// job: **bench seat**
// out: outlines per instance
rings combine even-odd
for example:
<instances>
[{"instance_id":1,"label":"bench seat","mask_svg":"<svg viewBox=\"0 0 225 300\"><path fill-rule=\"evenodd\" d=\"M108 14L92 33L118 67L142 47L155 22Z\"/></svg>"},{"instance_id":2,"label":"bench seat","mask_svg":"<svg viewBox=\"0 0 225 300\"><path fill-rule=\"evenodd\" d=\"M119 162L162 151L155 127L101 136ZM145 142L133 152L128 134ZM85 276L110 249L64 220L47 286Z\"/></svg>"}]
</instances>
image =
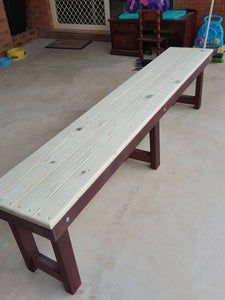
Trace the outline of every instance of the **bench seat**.
<instances>
[{"instance_id":1,"label":"bench seat","mask_svg":"<svg viewBox=\"0 0 225 300\"><path fill-rule=\"evenodd\" d=\"M195 109L199 109L201 105L204 70L211 60L212 50L208 50L184 48L170 48L114 91L56 136L0 179L0 218L8 222L28 269L33 272L39 269L63 282L66 291L71 294L75 293L81 284L80 276L69 235L68 228L80 213L123 162L130 158L149 163L151 168L156 170L160 164L160 145L159 124L160 120L170 107L179 102L193 105ZM56 259L54 260L41 253L38 248L34 238L33 232L46 238L51 242ZM135 149L147 134L150 139L150 151ZM196 79L195 96L183 95L184 90Z\"/></svg>"},{"instance_id":2,"label":"bench seat","mask_svg":"<svg viewBox=\"0 0 225 300\"><path fill-rule=\"evenodd\" d=\"M105 169L110 165L115 158L131 141L137 134L149 121L167 102L170 98L185 82L190 76L208 57L212 50L205 50L185 48L170 48L154 61L115 90L82 116L0 179L0 209L14 215L44 227L52 229Z\"/></svg>"}]
</instances>

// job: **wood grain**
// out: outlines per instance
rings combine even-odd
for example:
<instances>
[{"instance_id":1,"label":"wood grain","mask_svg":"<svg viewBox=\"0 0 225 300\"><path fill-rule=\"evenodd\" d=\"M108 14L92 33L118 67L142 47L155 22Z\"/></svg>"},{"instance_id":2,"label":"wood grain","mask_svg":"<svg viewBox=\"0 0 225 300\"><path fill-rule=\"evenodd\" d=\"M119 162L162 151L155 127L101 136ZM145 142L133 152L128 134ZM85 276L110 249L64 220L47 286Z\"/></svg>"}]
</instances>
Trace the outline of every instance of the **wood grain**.
<instances>
[{"instance_id":1,"label":"wood grain","mask_svg":"<svg viewBox=\"0 0 225 300\"><path fill-rule=\"evenodd\" d=\"M110 164L115 158L129 143L137 134L165 104L168 100L206 59L211 55L212 50L206 50L186 48L170 48L161 55L150 64L132 77L50 141L0 179L0 209L50 229L54 227L57 223L76 202L79 198L91 185L96 179Z\"/></svg>"}]
</instances>

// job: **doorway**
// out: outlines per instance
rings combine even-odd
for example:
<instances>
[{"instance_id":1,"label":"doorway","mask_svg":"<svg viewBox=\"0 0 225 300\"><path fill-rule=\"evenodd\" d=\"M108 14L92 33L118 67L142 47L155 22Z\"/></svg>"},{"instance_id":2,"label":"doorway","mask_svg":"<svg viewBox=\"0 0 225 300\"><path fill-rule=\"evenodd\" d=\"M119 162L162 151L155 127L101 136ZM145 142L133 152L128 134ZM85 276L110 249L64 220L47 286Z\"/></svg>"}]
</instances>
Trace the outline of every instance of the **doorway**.
<instances>
[{"instance_id":1,"label":"doorway","mask_svg":"<svg viewBox=\"0 0 225 300\"><path fill-rule=\"evenodd\" d=\"M15 35L26 31L26 11L25 0L3 0L3 1L5 8L6 14L8 21L9 26L11 34L11 35Z\"/></svg>"}]
</instances>

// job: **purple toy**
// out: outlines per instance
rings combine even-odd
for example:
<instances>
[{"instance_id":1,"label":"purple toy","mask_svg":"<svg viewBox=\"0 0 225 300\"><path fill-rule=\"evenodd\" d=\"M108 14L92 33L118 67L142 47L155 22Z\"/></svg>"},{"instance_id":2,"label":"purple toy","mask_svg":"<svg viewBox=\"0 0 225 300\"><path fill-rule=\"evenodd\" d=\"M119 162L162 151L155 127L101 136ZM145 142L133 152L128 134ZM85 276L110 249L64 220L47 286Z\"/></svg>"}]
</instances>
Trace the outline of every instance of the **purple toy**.
<instances>
[{"instance_id":1,"label":"purple toy","mask_svg":"<svg viewBox=\"0 0 225 300\"><path fill-rule=\"evenodd\" d=\"M171 1L169 0L127 0L125 6L127 11L131 13L136 13L139 9L143 7L146 8L153 10L158 10L165 11L169 9L170 7Z\"/></svg>"},{"instance_id":2,"label":"purple toy","mask_svg":"<svg viewBox=\"0 0 225 300\"><path fill-rule=\"evenodd\" d=\"M170 7L170 0L150 0L149 3L148 8L152 10L160 10L165 11L169 9Z\"/></svg>"}]
</instances>

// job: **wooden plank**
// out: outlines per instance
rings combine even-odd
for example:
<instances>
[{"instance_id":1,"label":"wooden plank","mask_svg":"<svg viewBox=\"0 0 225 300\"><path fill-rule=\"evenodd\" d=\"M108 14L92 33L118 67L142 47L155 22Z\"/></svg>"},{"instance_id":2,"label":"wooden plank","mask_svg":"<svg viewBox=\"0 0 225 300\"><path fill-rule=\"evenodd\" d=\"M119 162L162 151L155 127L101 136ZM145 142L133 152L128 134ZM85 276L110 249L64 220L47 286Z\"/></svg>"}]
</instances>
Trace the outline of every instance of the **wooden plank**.
<instances>
[{"instance_id":1,"label":"wooden plank","mask_svg":"<svg viewBox=\"0 0 225 300\"><path fill-rule=\"evenodd\" d=\"M151 161L151 155L150 151L147 151L139 149L135 149L131 154L129 157L129 158L140 161L150 163Z\"/></svg>"},{"instance_id":2,"label":"wooden plank","mask_svg":"<svg viewBox=\"0 0 225 300\"><path fill-rule=\"evenodd\" d=\"M38 205L40 204L39 197L45 199L46 194L42 194L46 191L42 186L45 179L45 176L39 184L38 180L39 174L33 170L31 175L26 178L22 177L25 183L22 187L18 184L12 189L8 192L2 195L2 205L5 205L5 203L11 206L17 202L17 209L23 213L31 214L34 210L35 205L34 198L32 202L30 200L30 188L33 186L32 192L34 193L37 200ZM78 149L75 154L71 158L66 160L64 164L58 167L55 171L54 176L51 176L51 182L55 177L60 183L67 179L67 176L70 176L71 172L74 170L74 166L80 166L76 164L82 162L95 150L95 146L98 141L96 134L91 141L91 139L88 140L89 148L87 142L80 149L77 144L80 140L76 141L76 145L72 144L72 149ZM118 118L118 114L115 114L113 121L116 124L120 123L123 121L129 121L130 117L128 112L133 110L136 111L137 107L137 103L139 103L141 98L137 97L134 102L128 103L128 107L126 106L120 118ZM112 120L107 122L107 126L105 125L99 133L100 138L108 136L112 130ZM157 79L151 82L152 87L154 87L153 94L161 87L162 82ZM57 185L57 182L53 181L53 186L49 184L45 187L47 188L46 193L48 194L52 192L53 187ZM46 168L54 170L54 166L51 168L51 160L48 160ZM161 80L164 81L168 77L165 73L163 78L161 75ZM38 189L34 188L32 183L38 183ZM37 171L42 172L42 165L38 167L40 168L36 168ZM108 130L106 134L102 135L103 130ZM91 128L83 128L87 130L87 135ZM104 140L100 139L100 145L104 143ZM58 161L54 160L54 164L58 165ZM170 69L174 71L173 65ZM62 153L62 150L58 155L59 157ZM25 206L28 201L28 207ZM97 131L96 127L94 131ZM21 195L23 196L21 201ZM29 198L27 200L23 198Z\"/></svg>"},{"instance_id":3,"label":"wooden plank","mask_svg":"<svg viewBox=\"0 0 225 300\"><path fill-rule=\"evenodd\" d=\"M168 100L191 75L211 54L211 50L170 48L143 70L133 77L76 121L49 143L37 151L38 153L30 157L7 175L0 180L1 209L7 211L48 228L52 228L71 207L113 160L126 146L140 130Z\"/></svg>"},{"instance_id":4,"label":"wooden plank","mask_svg":"<svg viewBox=\"0 0 225 300\"><path fill-rule=\"evenodd\" d=\"M37 254L37 255L32 258L32 259L34 263L35 267L47 273L53 277L61 281L62 281L62 276L61 276L59 267L57 263L58 262L56 262L50 258L40 253Z\"/></svg>"},{"instance_id":5,"label":"wooden plank","mask_svg":"<svg viewBox=\"0 0 225 300\"><path fill-rule=\"evenodd\" d=\"M161 63L156 66L159 68L153 68L157 75L149 84L149 77L145 78L145 76L141 86L135 89L135 92L129 92L119 101L115 101L114 105L110 105L108 109L104 111L98 112L96 120L87 120L85 125L78 124L78 129L82 129L79 134L69 134L57 148L54 152L50 154L28 171L22 174L20 178L13 183L9 184L11 189L7 188L1 193L2 205L8 204L6 205L12 206L20 200L20 198L29 193L37 184L42 183L45 178L73 155L80 161L79 153L83 153L84 149L87 149L88 143L92 146L90 138L93 136L93 141L97 138L96 134L103 129L103 125L109 124L111 127L112 115L115 118L123 107L127 113L127 107L132 107L132 101L136 100L135 96L141 96L137 93L145 92L144 88L148 87L148 84L156 89L160 88L163 81L167 79L166 71L170 72L174 71L174 64L183 62L183 57L177 57L178 61L174 60L173 64L168 64L167 70ZM23 181L23 186L19 185L19 181ZM160 76L161 81L157 80ZM13 187L17 185L17 189ZM164 76L162 78L162 71Z\"/></svg>"},{"instance_id":6,"label":"wooden plank","mask_svg":"<svg viewBox=\"0 0 225 300\"><path fill-rule=\"evenodd\" d=\"M136 93L150 82L149 77L159 73L160 69L164 68L167 63L170 65L175 63L176 59L184 55L185 50L181 51L181 48L175 48L172 53L164 52L160 57L160 62L158 58L151 63L151 68L145 68L133 76L101 101L90 110L84 114L69 126L47 143L14 168L1 178L0 183L0 191L10 189L12 184L21 179L26 174L33 171L33 169L43 161L48 159L49 156L54 155L54 151L56 151L74 137L75 139L79 134L79 140L81 139L81 135L75 130L78 128L86 127L99 117L108 109L109 109L119 100L126 95L128 100L130 96L136 95ZM130 90L131 85L134 89L134 91Z\"/></svg>"},{"instance_id":7,"label":"wooden plank","mask_svg":"<svg viewBox=\"0 0 225 300\"><path fill-rule=\"evenodd\" d=\"M195 104L196 98L195 96L187 95L182 95L178 100L177 102L179 103L188 104L193 104L191 105Z\"/></svg>"}]
</instances>

